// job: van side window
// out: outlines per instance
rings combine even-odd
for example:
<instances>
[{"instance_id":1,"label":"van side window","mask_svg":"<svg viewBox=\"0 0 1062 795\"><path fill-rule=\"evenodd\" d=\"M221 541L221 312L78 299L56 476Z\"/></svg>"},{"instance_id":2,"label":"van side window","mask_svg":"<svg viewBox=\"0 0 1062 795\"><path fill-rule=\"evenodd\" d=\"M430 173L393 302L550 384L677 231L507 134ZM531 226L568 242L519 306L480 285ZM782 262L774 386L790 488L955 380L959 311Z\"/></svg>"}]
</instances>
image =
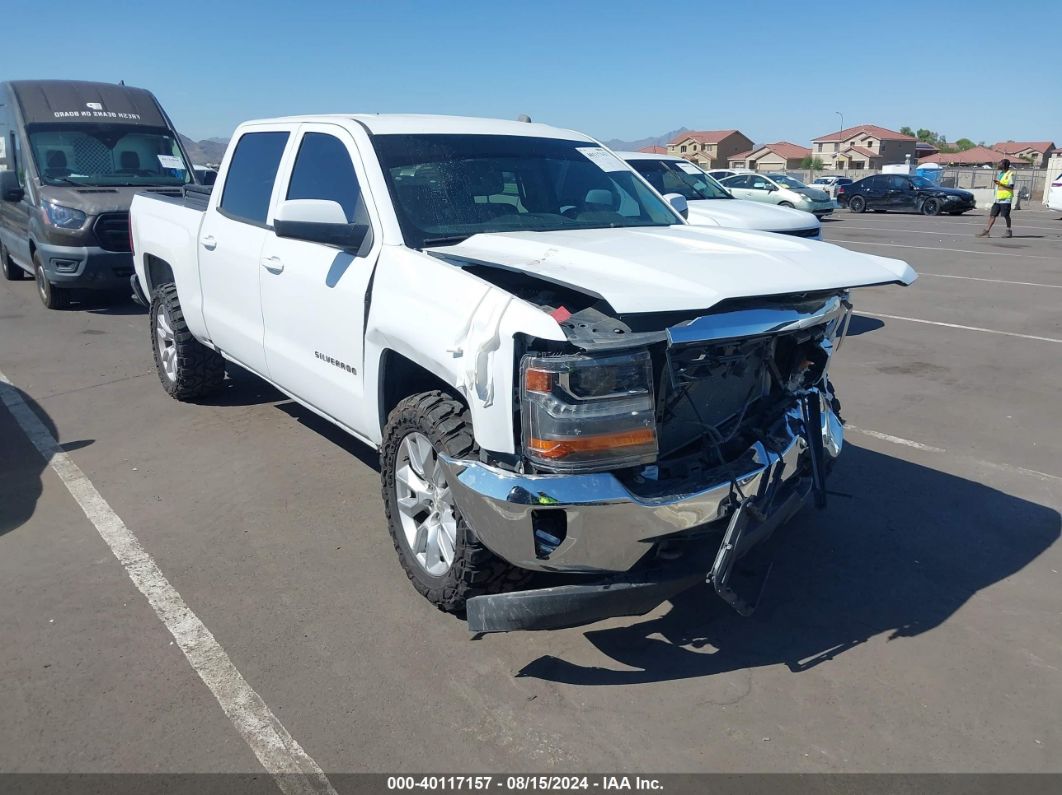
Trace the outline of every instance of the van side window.
<instances>
[{"instance_id":1,"label":"van side window","mask_svg":"<svg viewBox=\"0 0 1062 795\"><path fill-rule=\"evenodd\" d=\"M258 224L265 224L270 200L280 161L289 137L289 132L276 132L245 133L238 142L229 166L219 207L226 214L232 218Z\"/></svg>"},{"instance_id":2,"label":"van side window","mask_svg":"<svg viewBox=\"0 0 1062 795\"><path fill-rule=\"evenodd\" d=\"M326 134L309 132L303 136L292 173L286 198L291 200L304 199L319 199L335 201L342 207L348 223L368 224L368 220L353 164L346 146L336 137Z\"/></svg>"}]
</instances>

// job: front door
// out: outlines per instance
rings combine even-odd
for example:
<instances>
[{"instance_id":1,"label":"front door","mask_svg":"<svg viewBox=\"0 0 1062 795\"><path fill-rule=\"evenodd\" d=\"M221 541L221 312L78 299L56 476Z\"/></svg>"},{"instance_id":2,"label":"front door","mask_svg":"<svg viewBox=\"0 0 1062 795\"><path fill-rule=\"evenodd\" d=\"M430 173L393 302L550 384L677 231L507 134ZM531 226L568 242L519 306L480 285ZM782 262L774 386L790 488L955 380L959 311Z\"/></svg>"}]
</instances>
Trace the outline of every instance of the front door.
<instances>
[{"instance_id":1,"label":"front door","mask_svg":"<svg viewBox=\"0 0 1062 795\"><path fill-rule=\"evenodd\" d=\"M19 181L24 193L23 198L17 202L0 201L0 236L14 259L28 269L33 267L30 257L29 218L33 209L35 197L31 174L26 166L18 132L13 129L7 132L2 146L7 167L19 174ZM12 111L11 119L15 118Z\"/></svg>"},{"instance_id":2,"label":"front door","mask_svg":"<svg viewBox=\"0 0 1062 795\"><path fill-rule=\"evenodd\" d=\"M290 179L282 179L277 200L322 199L337 202L344 210L348 223L367 224L372 230L358 251L348 251L321 243L278 237L271 232L262 251L262 308L265 321L265 347L269 378L294 395L351 428L363 427L363 340L366 299L373 270L381 245L376 210L360 187L367 182L354 138L345 127L327 124L304 124L299 129Z\"/></svg>"},{"instance_id":3,"label":"front door","mask_svg":"<svg viewBox=\"0 0 1062 795\"><path fill-rule=\"evenodd\" d=\"M220 196L214 192L197 241L205 323L212 342L226 354L257 373L266 374L261 296L260 292L261 250L270 231L267 224L279 167L291 133L290 129L263 128L245 132L236 144L225 174Z\"/></svg>"}]
</instances>

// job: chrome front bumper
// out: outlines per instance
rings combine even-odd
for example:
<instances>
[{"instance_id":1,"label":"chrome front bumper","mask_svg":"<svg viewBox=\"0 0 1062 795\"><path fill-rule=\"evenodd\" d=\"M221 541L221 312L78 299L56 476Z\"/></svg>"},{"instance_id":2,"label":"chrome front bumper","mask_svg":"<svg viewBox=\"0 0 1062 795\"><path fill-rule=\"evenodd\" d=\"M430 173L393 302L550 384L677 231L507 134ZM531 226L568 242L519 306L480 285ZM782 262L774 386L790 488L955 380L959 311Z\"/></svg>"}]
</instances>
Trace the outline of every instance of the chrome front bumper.
<instances>
[{"instance_id":1,"label":"chrome front bumper","mask_svg":"<svg viewBox=\"0 0 1062 795\"><path fill-rule=\"evenodd\" d=\"M656 541L729 517L735 506L732 479L723 476L691 492L646 499L628 490L611 472L571 475L531 475L514 473L474 461L441 458L457 506L480 540L497 555L517 566L532 570L563 572L625 572L635 565ZM747 497L762 493L771 479L775 486L783 486L807 470L802 459L808 455L799 403L792 406L768 440L754 443L732 467L736 482ZM543 520L545 512L564 511L566 530L563 541L545 556L536 550L535 525L556 526ZM837 458L843 444L843 426L826 399L820 396L823 444L826 457Z\"/></svg>"}]
</instances>

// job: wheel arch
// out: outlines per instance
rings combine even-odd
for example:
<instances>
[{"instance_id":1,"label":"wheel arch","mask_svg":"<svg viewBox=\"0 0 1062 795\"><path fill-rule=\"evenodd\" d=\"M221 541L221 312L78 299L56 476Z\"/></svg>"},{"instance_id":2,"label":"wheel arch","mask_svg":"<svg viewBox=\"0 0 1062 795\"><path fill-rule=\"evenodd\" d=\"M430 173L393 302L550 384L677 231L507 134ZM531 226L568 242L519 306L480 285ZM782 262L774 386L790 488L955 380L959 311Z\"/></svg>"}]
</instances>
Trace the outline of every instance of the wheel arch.
<instances>
[{"instance_id":1,"label":"wheel arch","mask_svg":"<svg viewBox=\"0 0 1062 795\"><path fill-rule=\"evenodd\" d=\"M468 400L457 388L423 365L390 348L386 348L381 353L377 377L378 409L378 420L381 436L391 411L404 399L418 393L438 390L458 400L468 408Z\"/></svg>"},{"instance_id":2,"label":"wheel arch","mask_svg":"<svg viewBox=\"0 0 1062 795\"><path fill-rule=\"evenodd\" d=\"M161 258L147 253L144 257L144 272L148 283L144 287L145 293L150 297L157 287L168 282L175 282L175 276L171 265Z\"/></svg>"}]
</instances>

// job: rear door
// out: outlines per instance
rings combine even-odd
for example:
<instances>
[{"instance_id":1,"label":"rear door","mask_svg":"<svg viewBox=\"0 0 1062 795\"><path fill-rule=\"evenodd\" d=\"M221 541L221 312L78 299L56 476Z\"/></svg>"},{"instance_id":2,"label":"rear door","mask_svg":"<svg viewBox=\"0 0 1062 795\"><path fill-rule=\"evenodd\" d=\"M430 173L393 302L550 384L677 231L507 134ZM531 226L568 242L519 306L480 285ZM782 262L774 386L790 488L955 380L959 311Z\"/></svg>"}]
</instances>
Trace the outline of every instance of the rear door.
<instances>
[{"instance_id":1,"label":"rear door","mask_svg":"<svg viewBox=\"0 0 1062 795\"><path fill-rule=\"evenodd\" d=\"M887 192L888 200L888 210L909 211L915 209L917 196L914 186L909 178L899 175L893 175L888 178L889 183Z\"/></svg>"},{"instance_id":2,"label":"rear door","mask_svg":"<svg viewBox=\"0 0 1062 795\"><path fill-rule=\"evenodd\" d=\"M225 171L220 194L215 189L197 241L205 323L212 342L226 354L262 376L267 373L263 339L264 331L260 290L261 250L270 231L268 221L274 198L276 177L294 127L278 125L247 128L236 142Z\"/></svg>"},{"instance_id":3,"label":"rear door","mask_svg":"<svg viewBox=\"0 0 1062 795\"><path fill-rule=\"evenodd\" d=\"M867 208L886 209L887 201L886 197L887 181L887 177L880 175L876 175L868 178L860 183L862 188L861 194L866 201Z\"/></svg>"},{"instance_id":4,"label":"rear door","mask_svg":"<svg viewBox=\"0 0 1062 795\"><path fill-rule=\"evenodd\" d=\"M265 351L270 378L292 394L355 430L363 426L363 345L368 289L381 245L381 233L378 214L364 188L367 182L354 133L339 124L302 124L292 149L291 166L284 169L276 200L323 199L339 203L349 223L369 225L371 231L357 252L315 242L278 237L270 231L261 254L262 307L265 324ZM359 143L369 146L367 138Z\"/></svg>"}]
</instances>

